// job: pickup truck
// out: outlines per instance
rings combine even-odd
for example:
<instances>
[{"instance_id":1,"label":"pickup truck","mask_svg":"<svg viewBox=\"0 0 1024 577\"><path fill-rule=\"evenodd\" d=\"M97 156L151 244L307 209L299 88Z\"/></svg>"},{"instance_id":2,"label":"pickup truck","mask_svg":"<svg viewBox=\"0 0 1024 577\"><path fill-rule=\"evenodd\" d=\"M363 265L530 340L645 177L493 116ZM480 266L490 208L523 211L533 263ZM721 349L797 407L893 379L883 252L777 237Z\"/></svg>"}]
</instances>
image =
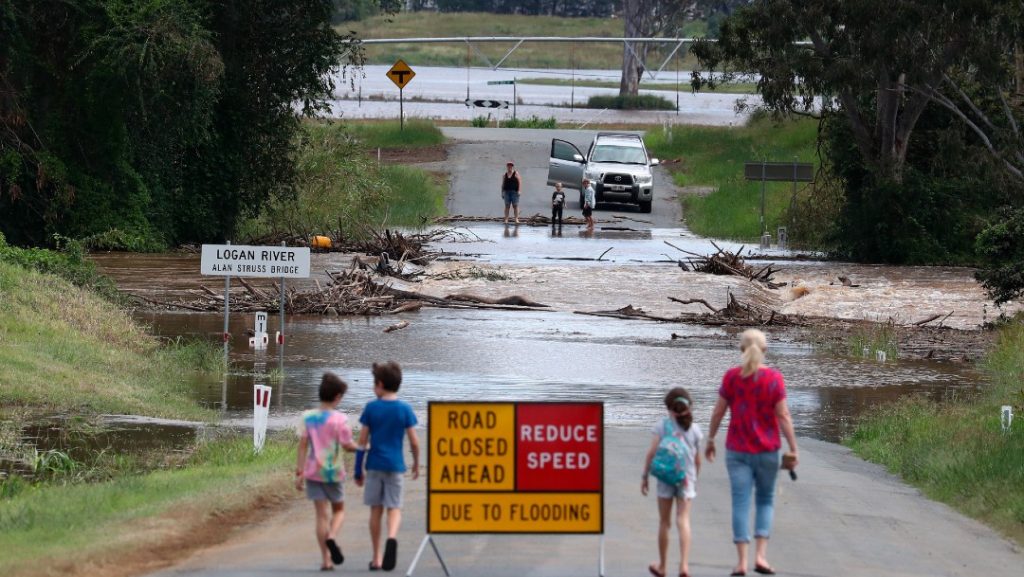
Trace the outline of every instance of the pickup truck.
<instances>
[{"instance_id":1,"label":"pickup truck","mask_svg":"<svg viewBox=\"0 0 1024 577\"><path fill-rule=\"evenodd\" d=\"M560 181L565 187L580 191L580 206L583 202L582 179L587 177L594 186L597 202L614 202L637 204L641 212L650 213L653 199L653 167L659 164L659 159L649 157L642 139L639 134L627 133L599 132L594 138L585 157L573 143L559 139L552 139L549 163L548 186Z\"/></svg>"}]
</instances>

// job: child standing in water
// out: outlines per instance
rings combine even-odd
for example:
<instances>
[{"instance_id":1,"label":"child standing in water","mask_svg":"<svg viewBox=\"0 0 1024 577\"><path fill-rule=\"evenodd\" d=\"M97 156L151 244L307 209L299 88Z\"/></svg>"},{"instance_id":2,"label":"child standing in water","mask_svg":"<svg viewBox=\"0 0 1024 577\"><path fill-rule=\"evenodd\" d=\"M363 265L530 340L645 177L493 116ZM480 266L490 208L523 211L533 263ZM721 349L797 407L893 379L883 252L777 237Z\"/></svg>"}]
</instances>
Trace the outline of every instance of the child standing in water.
<instances>
[{"instance_id":1,"label":"child standing in water","mask_svg":"<svg viewBox=\"0 0 1024 577\"><path fill-rule=\"evenodd\" d=\"M690 394L681 386L670 390L663 399L669 415L654 424L652 441L646 456L641 488L642 494L647 496L649 488L649 476L652 470L652 465L663 439L672 435L682 442L686 449L685 461L678 465L685 468L685 478L676 484L670 484L657 479L657 496L659 516L658 543L659 561L649 566L649 572L656 577L666 577L668 541L671 526L672 504L676 503L676 523L679 533L680 560L679 577L689 577L688 564L691 538L690 519L690 506L696 495L696 483L701 464L699 449L703 436L699 427L693 420Z\"/></svg>"},{"instance_id":2,"label":"child standing in water","mask_svg":"<svg viewBox=\"0 0 1024 577\"><path fill-rule=\"evenodd\" d=\"M555 182L555 189L552 195L552 216L551 220L553 228L555 226L561 227L563 223L563 211L565 199L565 194L563 190L563 186L561 182Z\"/></svg>"},{"instance_id":3,"label":"child standing in water","mask_svg":"<svg viewBox=\"0 0 1024 577\"><path fill-rule=\"evenodd\" d=\"M345 478L345 471L341 449L355 451L356 447L345 415L336 409L347 389L347 384L333 373L325 372L319 388L320 407L303 413L297 456L296 473L296 488L301 491L304 484L307 498L313 502L316 516L316 536L322 559L321 570L328 571L343 563L344 557L340 547L335 540L344 520L344 501L343 482Z\"/></svg>"}]
</instances>

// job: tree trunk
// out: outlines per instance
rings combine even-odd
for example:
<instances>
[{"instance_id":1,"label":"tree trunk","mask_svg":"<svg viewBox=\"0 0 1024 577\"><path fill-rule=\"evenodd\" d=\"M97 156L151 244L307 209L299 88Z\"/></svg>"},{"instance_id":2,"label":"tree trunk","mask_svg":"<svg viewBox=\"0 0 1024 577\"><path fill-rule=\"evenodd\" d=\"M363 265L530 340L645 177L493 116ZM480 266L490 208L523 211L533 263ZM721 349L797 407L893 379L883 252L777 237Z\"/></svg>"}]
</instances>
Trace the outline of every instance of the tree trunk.
<instances>
[{"instance_id":1,"label":"tree trunk","mask_svg":"<svg viewBox=\"0 0 1024 577\"><path fill-rule=\"evenodd\" d=\"M620 85L620 96L638 96L639 82L645 68L639 57L641 52L638 46L624 43L623 54L622 75ZM623 4L624 38L643 37L643 0L624 0Z\"/></svg>"},{"instance_id":2,"label":"tree trunk","mask_svg":"<svg viewBox=\"0 0 1024 577\"><path fill-rule=\"evenodd\" d=\"M1018 104L1024 102L1024 46L1018 41L1015 46L1015 57L1016 97L1015 99Z\"/></svg>"}]
</instances>

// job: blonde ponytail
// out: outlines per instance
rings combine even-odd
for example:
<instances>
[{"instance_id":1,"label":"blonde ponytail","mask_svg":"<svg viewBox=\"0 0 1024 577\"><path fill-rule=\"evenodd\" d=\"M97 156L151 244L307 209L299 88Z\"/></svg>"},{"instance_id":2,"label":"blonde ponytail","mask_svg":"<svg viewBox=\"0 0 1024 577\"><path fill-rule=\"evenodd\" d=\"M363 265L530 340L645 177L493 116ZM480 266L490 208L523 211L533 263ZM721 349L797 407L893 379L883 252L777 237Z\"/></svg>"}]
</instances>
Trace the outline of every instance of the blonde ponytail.
<instances>
[{"instance_id":1,"label":"blonde ponytail","mask_svg":"<svg viewBox=\"0 0 1024 577\"><path fill-rule=\"evenodd\" d=\"M748 329L741 334L741 341L740 345L741 351L742 364L741 377L748 377L752 375L762 366L767 345L765 334L756 329Z\"/></svg>"}]
</instances>

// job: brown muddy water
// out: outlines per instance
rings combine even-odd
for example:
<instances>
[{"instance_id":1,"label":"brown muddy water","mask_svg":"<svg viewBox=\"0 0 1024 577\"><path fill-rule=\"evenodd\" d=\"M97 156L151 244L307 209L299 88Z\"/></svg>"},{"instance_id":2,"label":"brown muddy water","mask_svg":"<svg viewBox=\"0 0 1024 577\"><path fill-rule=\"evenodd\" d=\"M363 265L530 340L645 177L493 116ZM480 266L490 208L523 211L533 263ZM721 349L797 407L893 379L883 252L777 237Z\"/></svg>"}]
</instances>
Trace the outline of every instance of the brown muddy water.
<instances>
[{"instance_id":1,"label":"brown muddy water","mask_svg":"<svg viewBox=\"0 0 1024 577\"><path fill-rule=\"evenodd\" d=\"M245 331L253 326L252 315L231 314L230 372L223 382L203 382L195 392L200 402L223 410L226 424L244 426L251 422L253 384L272 386L271 428L292 428L300 411L315 404L318 379L325 369L336 372L351 384L341 409L354 416L371 397L370 364L391 359L401 362L406 373L401 392L422 418L429 400L603 400L609 426L646 426L662 413L661 397L669 387L683 385L693 393L698 421L707 424L723 372L738 362L736 329L601 318L573 313L635 305L655 314L688 311L665 297L705 298L721 305L730 291L751 298L764 291L745 281L684 272L671 261L681 255L665 243L704 253L711 245L679 228L637 231L601 231L585 236L567 226L561 237L544 228L513 230L486 224L438 247L456 255L475 255L432 264L429 274L476 268L501 272L504 279L488 280L481 274L435 275L404 287L439 296L459 291L491 296L518 294L553 305L550 312L428 309L395 317L356 318L289 316L284 324L288 339L283 351L272 343L265 352L249 349ZM983 386L983 378L970 364L892 359L885 363L822 353L785 331L769 331L769 362L784 373L798 434L836 442L877 405L911 394L936 399L963 397ZM895 312L912 321L953 305L959 310L948 321L955 326L976 326L988 312L982 295L966 269L868 267L814 261L797 263L783 262L785 280L810 287L810 295L823 295L803 307L856 318L886 318ZM222 292L224 279L199 276L199 255L105 255L93 256L101 269L127 291L160 301L194 298L199 284ZM220 342L223 314L141 310L135 315L161 336L194 336ZM314 277L325 283L325 271L348 267L351 258L337 253L313 256ZM783 306L791 306L785 289L756 297ZM861 287L838 287L834 275L849 273ZM559 260L568 257L596 257L612 246L602 262ZM409 328L385 334L383 329L403 319L411 322ZM275 311L270 311L270 335L281 327ZM771 256L788 257L784 251L771 251ZM313 278L294 286L311 287Z\"/></svg>"}]
</instances>

